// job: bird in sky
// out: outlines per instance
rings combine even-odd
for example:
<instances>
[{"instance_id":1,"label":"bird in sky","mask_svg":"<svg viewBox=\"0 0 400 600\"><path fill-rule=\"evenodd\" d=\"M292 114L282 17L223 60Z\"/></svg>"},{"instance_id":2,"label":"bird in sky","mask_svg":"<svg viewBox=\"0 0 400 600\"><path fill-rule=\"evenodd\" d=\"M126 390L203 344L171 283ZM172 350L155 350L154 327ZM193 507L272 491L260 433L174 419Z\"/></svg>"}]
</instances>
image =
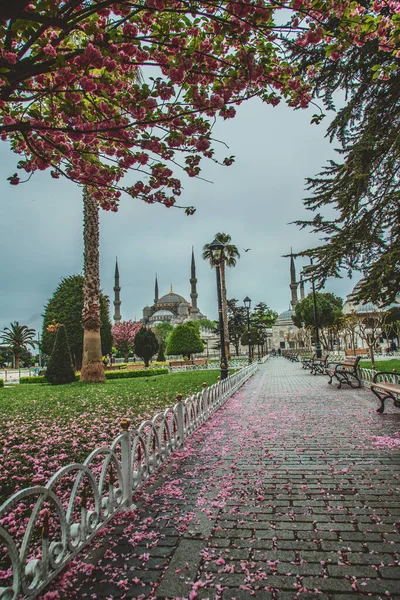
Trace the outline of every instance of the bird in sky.
<instances>
[{"instance_id":1,"label":"bird in sky","mask_svg":"<svg viewBox=\"0 0 400 600\"><path fill-rule=\"evenodd\" d=\"M243 250L246 252L247 252L252 249L250 248L246 249Z\"/></svg>"}]
</instances>

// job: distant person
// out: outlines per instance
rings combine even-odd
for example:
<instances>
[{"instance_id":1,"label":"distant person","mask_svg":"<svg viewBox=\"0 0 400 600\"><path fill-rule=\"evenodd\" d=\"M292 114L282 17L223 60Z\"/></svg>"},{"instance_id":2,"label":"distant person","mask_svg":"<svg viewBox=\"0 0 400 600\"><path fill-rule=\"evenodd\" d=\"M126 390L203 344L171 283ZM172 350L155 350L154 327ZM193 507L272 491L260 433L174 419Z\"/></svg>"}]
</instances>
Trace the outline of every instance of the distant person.
<instances>
[{"instance_id":1,"label":"distant person","mask_svg":"<svg viewBox=\"0 0 400 600\"><path fill-rule=\"evenodd\" d=\"M281 353L281 348L278 348L278 354L280 357Z\"/></svg>"},{"instance_id":2,"label":"distant person","mask_svg":"<svg viewBox=\"0 0 400 600\"><path fill-rule=\"evenodd\" d=\"M394 352L395 350L396 352L397 348L396 343L392 339L390 346L390 351Z\"/></svg>"}]
</instances>

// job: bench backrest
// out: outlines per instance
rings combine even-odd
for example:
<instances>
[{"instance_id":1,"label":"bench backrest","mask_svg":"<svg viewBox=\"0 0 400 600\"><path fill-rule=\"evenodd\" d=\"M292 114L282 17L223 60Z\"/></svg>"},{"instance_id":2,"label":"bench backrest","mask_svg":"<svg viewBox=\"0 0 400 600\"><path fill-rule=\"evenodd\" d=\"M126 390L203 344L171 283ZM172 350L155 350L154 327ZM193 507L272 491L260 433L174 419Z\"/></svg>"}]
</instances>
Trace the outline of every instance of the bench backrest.
<instances>
[{"instance_id":1,"label":"bench backrest","mask_svg":"<svg viewBox=\"0 0 400 600\"><path fill-rule=\"evenodd\" d=\"M347 356L344 360L342 364L342 366L355 367L357 366L359 361L360 361L361 356Z\"/></svg>"}]
</instances>

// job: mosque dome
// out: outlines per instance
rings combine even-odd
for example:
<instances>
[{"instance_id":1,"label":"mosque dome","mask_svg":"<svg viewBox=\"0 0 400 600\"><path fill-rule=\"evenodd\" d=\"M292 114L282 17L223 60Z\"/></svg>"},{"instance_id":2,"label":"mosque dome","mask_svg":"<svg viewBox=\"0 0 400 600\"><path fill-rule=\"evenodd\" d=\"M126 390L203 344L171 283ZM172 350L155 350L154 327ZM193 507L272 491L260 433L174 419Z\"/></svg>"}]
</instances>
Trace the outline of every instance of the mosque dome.
<instances>
[{"instance_id":1,"label":"mosque dome","mask_svg":"<svg viewBox=\"0 0 400 600\"><path fill-rule=\"evenodd\" d=\"M153 320L157 318L168 316L174 316L174 314L173 312L168 310L163 309L157 311L151 316L150 320Z\"/></svg>"},{"instance_id":2,"label":"mosque dome","mask_svg":"<svg viewBox=\"0 0 400 600\"><path fill-rule=\"evenodd\" d=\"M276 323L276 324L289 321L291 325L292 324L293 324L292 316L295 314L293 310L289 310L282 312L278 317Z\"/></svg>"},{"instance_id":3,"label":"mosque dome","mask_svg":"<svg viewBox=\"0 0 400 600\"><path fill-rule=\"evenodd\" d=\"M155 305L155 306L169 304L178 305L182 303L182 302L187 304L187 300L181 296L171 291L171 292L159 298Z\"/></svg>"},{"instance_id":4,"label":"mosque dome","mask_svg":"<svg viewBox=\"0 0 400 600\"><path fill-rule=\"evenodd\" d=\"M371 302L359 302L355 301L355 297L359 292L364 279L357 282L353 289L351 293L347 295L346 300L343 307L343 313L348 314L354 312L358 314L364 314L373 312L378 311L385 311L391 308L399 306L400 300L400 295L397 295L395 302L385 306L381 307Z\"/></svg>"}]
</instances>

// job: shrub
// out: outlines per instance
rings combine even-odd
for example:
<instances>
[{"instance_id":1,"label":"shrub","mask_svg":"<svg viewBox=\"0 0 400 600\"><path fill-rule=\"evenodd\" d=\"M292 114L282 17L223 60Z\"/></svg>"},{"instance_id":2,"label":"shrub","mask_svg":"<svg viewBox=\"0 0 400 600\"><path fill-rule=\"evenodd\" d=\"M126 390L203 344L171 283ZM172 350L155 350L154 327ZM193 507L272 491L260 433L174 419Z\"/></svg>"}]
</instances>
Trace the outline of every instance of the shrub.
<instances>
[{"instance_id":1,"label":"shrub","mask_svg":"<svg viewBox=\"0 0 400 600\"><path fill-rule=\"evenodd\" d=\"M73 368L66 330L64 325L59 325L57 329L56 337L53 350L49 360L45 377L47 381L53 385L58 385L71 383L75 381L75 373Z\"/></svg>"},{"instance_id":2,"label":"shrub","mask_svg":"<svg viewBox=\"0 0 400 600\"><path fill-rule=\"evenodd\" d=\"M145 363L145 367L149 367L149 362L150 360L158 350L158 344L157 339L154 333L149 329L142 327L136 335L135 338L135 351L136 355L140 357Z\"/></svg>"},{"instance_id":3,"label":"shrub","mask_svg":"<svg viewBox=\"0 0 400 600\"><path fill-rule=\"evenodd\" d=\"M168 374L168 369L148 369L146 370L120 371L110 371L105 373L105 379L121 379L143 377L147 377Z\"/></svg>"},{"instance_id":4,"label":"shrub","mask_svg":"<svg viewBox=\"0 0 400 600\"><path fill-rule=\"evenodd\" d=\"M46 384L48 383L45 376L34 376L30 377L26 376L28 377L21 377L20 380L20 384ZM75 378L74 381L77 382L81 379L79 374L75 374Z\"/></svg>"},{"instance_id":5,"label":"shrub","mask_svg":"<svg viewBox=\"0 0 400 600\"><path fill-rule=\"evenodd\" d=\"M105 372L105 378L111 380L118 379L122 379L144 377L156 376L161 375L168 374L168 369L163 369L159 368L157 369L140 370L130 371L111 371ZM44 376L37 376L35 377L20 377L20 384L44 384L48 382ZM79 382L80 378L80 374L74 374L74 382Z\"/></svg>"},{"instance_id":6,"label":"shrub","mask_svg":"<svg viewBox=\"0 0 400 600\"><path fill-rule=\"evenodd\" d=\"M3 379L0 379L0 388L3 388L4 387L4 383Z\"/></svg>"}]
</instances>

